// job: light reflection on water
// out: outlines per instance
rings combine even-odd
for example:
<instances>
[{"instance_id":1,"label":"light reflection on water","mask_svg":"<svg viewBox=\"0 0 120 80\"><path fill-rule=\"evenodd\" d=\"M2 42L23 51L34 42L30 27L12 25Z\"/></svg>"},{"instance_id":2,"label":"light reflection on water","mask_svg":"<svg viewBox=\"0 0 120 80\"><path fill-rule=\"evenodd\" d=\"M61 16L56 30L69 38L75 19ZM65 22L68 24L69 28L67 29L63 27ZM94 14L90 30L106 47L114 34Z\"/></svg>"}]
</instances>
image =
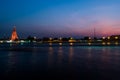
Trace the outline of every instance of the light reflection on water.
<instances>
[{"instance_id":1,"label":"light reflection on water","mask_svg":"<svg viewBox=\"0 0 120 80\"><path fill-rule=\"evenodd\" d=\"M69 60L69 64L71 64L73 57L74 51L73 47L69 47L69 54L68 52Z\"/></svg>"},{"instance_id":2,"label":"light reflection on water","mask_svg":"<svg viewBox=\"0 0 120 80\"><path fill-rule=\"evenodd\" d=\"M6 73L4 75L14 74L19 73L23 74L25 70L26 72L26 74L30 72L30 73L37 74L38 71L40 75L42 72L40 71L45 71L50 70L54 72L54 71L61 70L62 73L66 72L68 73L72 73L73 71L73 74L68 74L75 76L81 74L85 72L87 73L86 76L88 76L88 74L93 75L98 75L106 77L110 76L113 77L120 73L120 47L108 47L90 46L92 47L87 46L83 46L73 47L74 46L66 47L61 47L63 46L57 47L53 47L49 46L51 47L35 47L28 49L27 47L27 50L23 48L23 51L18 51L14 50L10 51L9 49L4 51L4 49L0 55L1 56L0 59L1 59L0 64L3 67L0 67L0 70L4 70L0 74ZM22 50L21 48L20 50Z\"/></svg>"},{"instance_id":3,"label":"light reflection on water","mask_svg":"<svg viewBox=\"0 0 120 80\"><path fill-rule=\"evenodd\" d=\"M7 54L5 59L8 61L5 63L6 66L5 70L5 74L10 74L10 73L15 71L17 66L17 61L18 63L17 59L18 61L17 53L15 52L8 52L8 54ZM4 69L4 68L3 67L3 69Z\"/></svg>"},{"instance_id":4,"label":"light reflection on water","mask_svg":"<svg viewBox=\"0 0 120 80\"><path fill-rule=\"evenodd\" d=\"M58 66L61 66L63 59L63 51L62 47L59 47L58 50L58 54L57 52L58 58L58 63L57 61Z\"/></svg>"},{"instance_id":5,"label":"light reflection on water","mask_svg":"<svg viewBox=\"0 0 120 80\"><path fill-rule=\"evenodd\" d=\"M54 52L53 47L49 47L48 53L49 51L48 56L48 67L52 67L53 63L53 50Z\"/></svg>"}]
</instances>

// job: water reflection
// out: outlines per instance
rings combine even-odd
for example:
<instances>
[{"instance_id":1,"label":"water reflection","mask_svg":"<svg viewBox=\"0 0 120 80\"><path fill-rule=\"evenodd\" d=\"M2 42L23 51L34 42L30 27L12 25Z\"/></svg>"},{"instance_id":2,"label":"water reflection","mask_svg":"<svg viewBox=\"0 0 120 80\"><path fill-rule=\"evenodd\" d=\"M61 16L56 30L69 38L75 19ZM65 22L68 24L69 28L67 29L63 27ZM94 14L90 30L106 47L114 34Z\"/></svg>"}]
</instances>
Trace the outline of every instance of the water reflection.
<instances>
[{"instance_id":1,"label":"water reflection","mask_svg":"<svg viewBox=\"0 0 120 80\"><path fill-rule=\"evenodd\" d=\"M90 47L88 48L88 52L87 56L88 60L90 60L92 56L91 52L92 54L92 48Z\"/></svg>"},{"instance_id":2,"label":"water reflection","mask_svg":"<svg viewBox=\"0 0 120 80\"><path fill-rule=\"evenodd\" d=\"M69 58L70 59L68 60L70 65L72 62L74 52L74 48L71 46L69 49L69 53L68 54Z\"/></svg>"},{"instance_id":3,"label":"water reflection","mask_svg":"<svg viewBox=\"0 0 120 80\"><path fill-rule=\"evenodd\" d=\"M118 45L120 43L116 42L115 41L115 45Z\"/></svg>"},{"instance_id":4,"label":"water reflection","mask_svg":"<svg viewBox=\"0 0 120 80\"><path fill-rule=\"evenodd\" d=\"M31 56L30 64L31 62L33 66L37 65L37 50L34 50Z\"/></svg>"},{"instance_id":5,"label":"water reflection","mask_svg":"<svg viewBox=\"0 0 120 80\"><path fill-rule=\"evenodd\" d=\"M52 43L49 43L50 46L52 46Z\"/></svg>"},{"instance_id":6,"label":"water reflection","mask_svg":"<svg viewBox=\"0 0 120 80\"><path fill-rule=\"evenodd\" d=\"M111 61L110 56L110 52L109 48L105 48L103 49L102 49L101 53L100 57L101 55L100 64L97 66L102 66L97 68L101 69L99 70L109 69L109 66L112 66L109 64Z\"/></svg>"},{"instance_id":7,"label":"water reflection","mask_svg":"<svg viewBox=\"0 0 120 80\"><path fill-rule=\"evenodd\" d=\"M48 56L48 67L52 67L53 63L53 51L54 53L53 47L49 47L48 53L49 51Z\"/></svg>"},{"instance_id":8,"label":"water reflection","mask_svg":"<svg viewBox=\"0 0 120 80\"><path fill-rule=\"evenodd\" d=\"M74 45L72 44L74 43L69 43L70 46Z\"/></svg>"},{"instance_id":9,"label":"water reflection","mask_svg":"<svg viewBox=\"0 0 120 80\"><path fill-rule=\"evenodd\" d=\"M113 52L116 57L115 59L114 57L114 61L116 65L119 64L120 60L119 56L120 58L120 54L118 53L120 53L119 49L113 51L112 49L111 52ZM119 67L120 67L120 66L119 65Z\"/></svg>"},{"instance_id":10,"label":"water reflection","mask_svg":"<svg viewBox=\"0 0 120 80\"><path fill-rule=\"evenodd\" d=\"M100 53L102 53L101 57L101 61L105 63L108 63L110 60L110 56L109 58L110 54L110 49L108 48L104 48L104 50Z\"/></svg>"},{"instance_id":11,"label":"water reflection","mask_svg":"<svg viewBox=\"0 0 120 80\"><path fill-rule=\"evenodd\" d=\"M62 46L62 43L59 43L60 46Z\"/></svg>"},{"instance_id":12,"label":"water reflection","mask_svg":"<svg viewBox=\"0 0 120 80\"><path fill-rule=\"evenodd\" d=\"M101 46L103 47L97 46L76 46L72 46L66 47L60 46L54 47L51 46L47 47L31 47L27 50L20 52L16 50L14 51L4 51L4 54L1 53L0 55L1 55L0 59L4 61L0 63L0 64L4 63L5 64L0 70L4 69L5 72L3 73L10 74L14 71L13 75L17 73L21 72L21 75L24 75L25 70L27 75L29 72L37 75L41 74L45 71L51 74L52 76L59 74L66 72L64 75L69 76L73 75L74 76L82 74L84 76L93 75L93 76L97 74L100 78L101 75L103 75L103 77L110 74L115 75L120 73L120 53L120 47L111 47ZM50 73L53 71L54 74L53 75ZM69 73L69 75L65 74L68 73ZM45 72L45 76L47 76L46 74ZM119 73L115 73L118 72L119 72ZM61 76L56 76L59 77ZM106 79L101 79L104 80ZM22 50L21 48L20 50ZM6 61L7 59L7 63ZM4 67L5 65L5 69ZM48 71L52 71L50 72ZM21 71L22 70L24 71ZM62 73L59 73L60 72Z\"/></svg>"},{"instance_id":13,"label":"water reflection","mask_svg":"<svg viewBox=\"0 0 120 80\"><path fill-rule=\"evenodd\" d=\"M99 60L98 69L103 70L109 70L115 67L117 68L119 66L120 67L118 64L120 59L118 57L120 56L118 56L119 54L119 50L114 47L102 47L100 50L100 55L99 55L101 58L96 61L98 61ZM117 66L116 67L116 65L117 65Z\"/></svg>"},{"instance_id":14,"label":"water reflection","mask_svg":"<svg viewBox=\"0 0 120 80\"><path fill-rule=\"evenodd\" d=\"M86 54L87 61L86 62L86 66L88 69L92 68L92 64L91 66L92 60L92 48L90 47L87 48L89 49L85 50L89 52L87 53Z\"/></svg>"},{"instance_id":15,"label":"water reflection","mask_svg":"<svg viewBox=\"0 0 120 80\"><path fill-rule=\"evenodd\" d=\"M63 56L63 51L62 47L59 47L58 50L58 63L57 61L59 67L60 65L61 67Z\"/></svg>"},{"instance_id":16,"label":"water reflection","mask_svg":"<svg viewBox=\"0 0 120 80\"><path fill-rule=\"evenodd\" d=\"M7 73L14 71L16 67L17 59L16 53L10 52L8 54L8 60L6 72Z\"/></svg>"}]
</instances>

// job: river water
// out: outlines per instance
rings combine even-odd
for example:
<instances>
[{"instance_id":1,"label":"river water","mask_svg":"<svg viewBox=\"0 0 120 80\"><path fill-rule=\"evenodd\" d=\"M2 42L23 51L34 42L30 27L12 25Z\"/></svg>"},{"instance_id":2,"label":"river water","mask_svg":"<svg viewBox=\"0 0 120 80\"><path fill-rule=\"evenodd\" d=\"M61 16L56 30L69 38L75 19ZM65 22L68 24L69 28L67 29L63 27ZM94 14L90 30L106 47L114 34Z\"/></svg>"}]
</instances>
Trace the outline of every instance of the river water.
<instances>
[{"instance_id":1,"label":"river water","mask_svg":"<svg viewBox=\"0 0 120 80\"><path fill-rule=\"evenodd\" d=\"M10 44L3 44L1 45L0 46L0 80L8 79L10 80L17 79L15 80L22 79L32 79L34 80L39 79L37 80L44 79L53 79L58 80L56 79L69 80L67 79L72 80L85 80L83 79L90 80L88 79L95 80L120 80L120 47L118 46L37 46L29 44L30 45L19 44L15 45L17 44L12 45Z\"/></svg>"}]
</instances>

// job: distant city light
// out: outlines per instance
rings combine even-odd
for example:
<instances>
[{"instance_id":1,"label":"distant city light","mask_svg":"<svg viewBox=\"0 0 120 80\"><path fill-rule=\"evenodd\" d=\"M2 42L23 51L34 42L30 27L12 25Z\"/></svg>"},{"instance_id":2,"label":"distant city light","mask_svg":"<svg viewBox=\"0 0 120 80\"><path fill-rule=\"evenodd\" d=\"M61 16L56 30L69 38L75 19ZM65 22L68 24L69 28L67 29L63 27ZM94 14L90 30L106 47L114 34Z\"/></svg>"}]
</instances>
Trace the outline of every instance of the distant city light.
<instances>
[{"instance_id":1,"label":"distant city light","mask_svg":"<svg viewBox=\"0 0 120 80\"><path fill-rule=\"evenodd\" d=\"M102 37L102 39L105 39L105 37Z\"/></svg>"},{"instance_id":2,"label":"distant city light","mask_svg":"<svg viewBox=\"0 0 120 80\"><path fill-rule=\"evenodd\" d=\"M5 42L9 43L12 43L14 41L11 40L9 40Z\"/></svg>"},{"instance_id":3,"label":"distant city light","mask_svg":"<svg viewBox=\"0 0 120 80\"><path fill-rule=\"evenodd\" d=\"M37 39L35 35L34 38L35 39Z\"/></svg>"},{"instance_id":4,"label":"distant city light","mask_svg":"<svg viewBox=\"0 0 120 80\"><path fill-rule=\"evenodd\" d=\"M118 39L117 35L115 38L116 39Z\"/></svg>"},{"instance_id":5,"label":"distant city light","mask_svg":"<svg viewBox=\"0 0 120 80\"><path fill-rule=\"evenodd\" d=\"M110 37L107 37L107 39L110 39Z\"/></svg>"},{"instance_id":6,"label":"distant city light","mask_svg":"<svg viewBox=\"0 0 120 80\"><path fill-rule=\"evenodd\" d=\"M62 44L63 43L59 43L60 47Z\"/></svg>"},{"instance_id":7,"label":"distant city light","mask_svg":"<svg viewBox=\"0 0 120 80\"><path fill-rule=\"evenodd\" d=\"M62 40L62 37L58 38L61 40Z\"/></svg>"},{"instance_id":8,"label":"distant city light","mask_svg":"<svg viewBox=\"0 0 120 80\"><path fill-rule=\"evenodd\" d=\"M107 41L107 45L110 45L112 43L108 42Z\"/></svg>"},{"instance_id":9,"label":"distant city light","mask_svg":"<svg viewBox=\"0 0 120 80\"><path fill-rule=\"evenodd\" d=\"M51 36L49 39L50 40L52 40Z\"/></svg>"},{"instance_id":10,"label":"distant city light","mask_svg":"<svg viewBox=\"0 0 120 80\"><path fill-rule=\"evenodd\" d=\"M114 43L117 45L120 43L116 42Z\"/></svg>"},{"instance_id":11,"label":"distant city light","mask_svg":"<svg viewBox=\"0 0 120 80\"><path fill-rule=\"evenodd\" d=\"M3 41L0 41L0 43L3 43Z\"/></svg>"},{"instance_id":12,"label":"distant city light","mask_svg":"<svg viewBox=\"0 0 120 80\"><path fill-rule=\"evenodd\" d=\"M91 45L91 43L88 43L88 45Z\"/></svg>"},{"instance_id":13,"label":"distant city light","mask_svg":"<svg viewBox=\"0 0 120 80\"><path fill-rule=\"evenodd\" d=\"M71 40L74 38L70 37Z\"/></svg>"},{"instance_id":14,"label":"distant city light","mask_svg":"<svg viewBox=\"0 0 120 80\"><path fill-rule=\"evenodd\" d=\"M102 41L102 45L105 45L107 43L103 42Z\"/></svg>"},{"instance_id":15,"label":"distant city light","mask_svg":"<svg viewBox=\"0 0 120 80\"><path fill-rule=\"evenodd\" d=\"M19 42L23 42L22 43L26 41L22 40Z\"/></svg>"},{"instance_id":16,"label":"distant city light","mask_svg":"<svg viewBox=\"0 0 120 80\"><path fill-rule=\"evenodd\" d=\"M70 43L70 46L74 45L72 44L74 43Z\"/></svg>"}]
</instances>

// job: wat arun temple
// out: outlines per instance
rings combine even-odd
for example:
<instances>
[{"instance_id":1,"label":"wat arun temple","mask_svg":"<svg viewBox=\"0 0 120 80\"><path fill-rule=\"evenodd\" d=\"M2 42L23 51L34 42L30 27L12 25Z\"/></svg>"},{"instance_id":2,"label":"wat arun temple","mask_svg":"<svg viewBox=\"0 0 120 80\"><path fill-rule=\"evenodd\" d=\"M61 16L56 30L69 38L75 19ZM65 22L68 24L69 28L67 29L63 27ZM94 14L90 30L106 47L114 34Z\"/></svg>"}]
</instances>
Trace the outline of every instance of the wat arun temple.
<instances>
[{"instance_id":1,"label":"wat arun temple","mask_svg":"<svg viewBox=\"0 0 120 80\"><path fill-rule=\"evenodd\" d=\"M12 33L10 40L14 41L18 40L18 36L16 31L16 27L14 27Z\"/></svg>"}]
</instances>

